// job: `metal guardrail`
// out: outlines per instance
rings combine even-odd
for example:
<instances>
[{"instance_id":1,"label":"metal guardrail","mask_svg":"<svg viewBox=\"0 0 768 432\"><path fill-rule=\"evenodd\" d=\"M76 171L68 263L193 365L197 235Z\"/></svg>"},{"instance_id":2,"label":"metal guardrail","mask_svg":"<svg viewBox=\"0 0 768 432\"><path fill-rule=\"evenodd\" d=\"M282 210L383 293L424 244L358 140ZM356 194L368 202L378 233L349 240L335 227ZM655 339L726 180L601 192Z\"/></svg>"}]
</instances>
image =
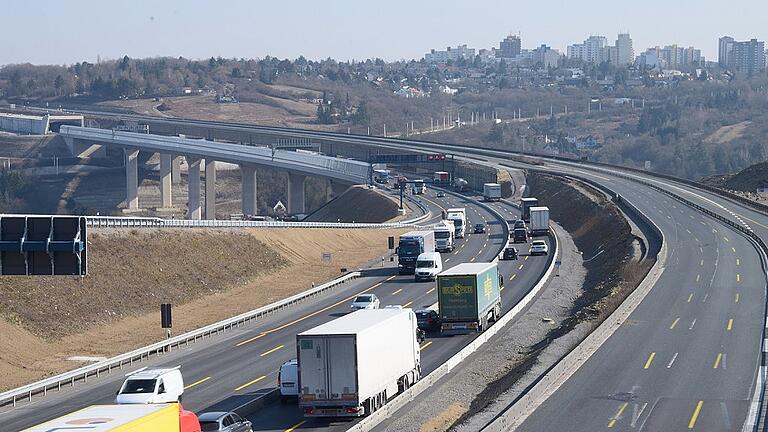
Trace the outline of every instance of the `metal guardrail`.
<instances>
[{"instance_id":1,"label":"metal guardrail","mask_svg":"<svg viewBox=\"0 0 768 432\"><path fill-rule=\"evenodd\" d=\"M48 391L59 390L64 386L73 386L79 382L87 382L89 378L98 377L103 373L109 373L115 370L120 370L125 366L169 352L174 348L185 346L200 339L227 331L259 320L305 300L325 292L353 279L361 276L361 272L351 272L339 278L272 304L209 325L163 341L159 342L86 366L8 391L0 394L0 406L14 405L23 400L31 401L35 395L47 395Z\"/></svg>"}]
</instances>

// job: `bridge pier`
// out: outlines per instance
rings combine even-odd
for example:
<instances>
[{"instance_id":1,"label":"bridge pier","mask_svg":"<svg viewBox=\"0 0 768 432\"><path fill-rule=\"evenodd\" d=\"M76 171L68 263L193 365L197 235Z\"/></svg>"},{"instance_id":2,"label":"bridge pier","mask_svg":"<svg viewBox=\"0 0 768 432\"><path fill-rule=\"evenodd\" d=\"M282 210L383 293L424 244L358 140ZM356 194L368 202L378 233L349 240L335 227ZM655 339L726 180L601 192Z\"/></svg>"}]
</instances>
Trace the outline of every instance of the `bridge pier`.
<instances>
[{"instance_id":1,"label":"bridge pier","mask_svg":"<svg viewBox=\"0 0 768 432\"><path fill-rule=\"evenodd\" d=\"M200 171L200 158L190 156L186 156L188 168L188 219L198 220L201 218Z\"/></svg>"},{"instance_id":2,"label":"bridge pier","mask_svg":"<svg viewBox=\"0 0 768 432\"><path fill-rule=\"evenodd\" d=\"M287 204L287 212L290 214L306 214L305 185L306 176L301 174L294 173L289 171L288 173Z\"/></svg>"},{"instance_id":3,"label":"bridge pier","mask_svg":"<svg viewBox=\"0 0 768 432\"><path fill-rule=\"evenodd\" d=\"M180 169L181 161L181 156L173 155L172 158L172 172L171 176L173 184L180 184L181 180L181 167Z\"/></svg>"},{"instance_id":4,"label":"bridge pier","mask_svg":"<svg viewBox=\"0 0 768 432\"><path fill-rule=\"evenodd\" d=\"M242 213L245 215L257 215L257 187L256 170L253 165L241 164L240 167L242 179Z\"/></svg>"},{"instance_id":5,"label":"bridge pier","mask_svg":"<svg viewBox=\"0 0 768 432\"><path fill-rule=\"evenodd\" d=\"M208 158L205 161L205 219L212 220L216 219L215 212L215 200L216 166L215 168L216 161L212 159Z\"/></svg>"},{"instance_id":6,"label":"bridge pier","mask_svg":"<svg viewBox=\"0 0 768 432\"><path fill-rule=\"evenodd\" d=\"M126 181L126 208L130 210L136 210L139 208L138 197L138 160L139 150L131 148L124 148Z\"/></svg>"},{"instance_id":7,"label":"bridge pier","mask_svg":"<svg viewBox=\"0 0 768 432\"><path fill-rule=\"evenodd\" d=\"M166 154L160 153L160 184L161 206L163 208L172 208L172 162L173 156L170 154Z\"/></svg>"}]
</instances>

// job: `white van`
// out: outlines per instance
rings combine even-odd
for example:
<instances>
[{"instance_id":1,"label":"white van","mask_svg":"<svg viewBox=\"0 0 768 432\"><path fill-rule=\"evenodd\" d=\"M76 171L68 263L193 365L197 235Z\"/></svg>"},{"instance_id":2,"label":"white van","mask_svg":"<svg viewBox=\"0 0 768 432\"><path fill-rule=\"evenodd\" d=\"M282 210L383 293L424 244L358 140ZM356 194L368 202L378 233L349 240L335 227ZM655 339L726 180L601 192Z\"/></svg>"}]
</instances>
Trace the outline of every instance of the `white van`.
<instances>
[{"instance_id":1,"label":"white van","mask_svg":"<svg viewBox=\"0 0 768 432\"><path fill-rule=\"evenodd\" d=\"M437 275L443 270L443 266L440 252L427 252L420 254L417 258L415 273L415 281L426 280L435 280Z\"/></svg>"},{"instance_id":2,"label":"white van","mask_svg":"<svg viewBox=\"0 0 768 432\"><path fill-rule=\"evenodd\" d=\"M296 358L283 363L280 368L278 374L278 385L280 392L280 397L281 403L285 404L290 399L298 398L298 362Z\"/></svg>"},{"instance_id":3,"label":"white van","mask_svg":"<svg viewBox=\"0 0 768 432\"><path fill-rule=\"evenodd\" d=\"M182 376L179 365L173 368L142 368L126 375L127 378L117 393L115 403L120 404L150 404L180 402L184 389L184 385Z\"/></svg>"}]
</instances>

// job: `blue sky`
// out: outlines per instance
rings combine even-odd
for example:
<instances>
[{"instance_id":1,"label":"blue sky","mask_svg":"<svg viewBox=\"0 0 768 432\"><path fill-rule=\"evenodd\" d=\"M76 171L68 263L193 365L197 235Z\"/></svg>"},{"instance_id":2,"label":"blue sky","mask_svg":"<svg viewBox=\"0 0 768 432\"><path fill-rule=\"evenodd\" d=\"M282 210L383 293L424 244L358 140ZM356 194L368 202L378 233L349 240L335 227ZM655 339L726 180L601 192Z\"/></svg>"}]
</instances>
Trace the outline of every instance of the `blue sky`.
<instances>
[{"instance_id":1,"label":"blue sky","mask_svg":"<svg viewBox=\"0 0 768 432\"><path fill-rule=\"evenodd\" d=\"M490 48L510 32L522 35L523 47L531 48L543 43L564 51L567 44L581 41L591 34L603 34L612 42L620 31L631 32L636 53L650 46L675 43L700 48L708 59L716 59L717 38L725 33L739 39L768 38L768 0L738 0L727 2L708 0L649 0L631 2L622 0L476 1L389 0L383 1L326 0L260 1L143 0L125 1L110 0L24 1L3 1L1 65L10 63L67 64L83 60L94 62L98 58L173 56L207 58L212 56L253 58L265 56L352 59L379 57L389 60L419 58L432 47L441 49L463 43L476 48Z\"/></svg>"}]
</instances>

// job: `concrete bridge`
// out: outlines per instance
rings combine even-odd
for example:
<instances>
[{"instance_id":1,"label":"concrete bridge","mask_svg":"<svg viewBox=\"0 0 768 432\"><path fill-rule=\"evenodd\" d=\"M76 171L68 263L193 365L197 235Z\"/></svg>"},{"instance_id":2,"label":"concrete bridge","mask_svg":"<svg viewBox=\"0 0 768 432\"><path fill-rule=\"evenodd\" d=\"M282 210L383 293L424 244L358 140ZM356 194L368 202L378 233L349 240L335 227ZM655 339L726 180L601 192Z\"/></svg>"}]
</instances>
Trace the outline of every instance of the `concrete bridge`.
<instances>
[{"instance_id":1,"label":"concrete bridge","mask_svg":"<svg viewBox=\"0 0 768 432\"><path fill-rule=\"evenodd\" d=\"M289 213L305 213L305 203L304 184L307 176L320 176L352 183L366 183L370 167L367 163L355 160L335 158L307 152L277 150L267 147L259 147L166 136L62 125L59 132L75 155L82 149L90 149L96 146L117 146L124 150L126 158L125 170L127 183L126 200L128 209L139 209L138 194L138 152L158 153L160 157L160 187L162 207L171 207L171 183L180 177L180 158L184 156L188 165L188 219L201 219L200 184L201 160L205 160L205 219L215 219L215 161L227 162L239 165L242 175L242 213L248 215L256 214L257 191L256 170L259 165L286 170L288 174L288 204L287 209Z\"/></svg>"}]
</instances>

